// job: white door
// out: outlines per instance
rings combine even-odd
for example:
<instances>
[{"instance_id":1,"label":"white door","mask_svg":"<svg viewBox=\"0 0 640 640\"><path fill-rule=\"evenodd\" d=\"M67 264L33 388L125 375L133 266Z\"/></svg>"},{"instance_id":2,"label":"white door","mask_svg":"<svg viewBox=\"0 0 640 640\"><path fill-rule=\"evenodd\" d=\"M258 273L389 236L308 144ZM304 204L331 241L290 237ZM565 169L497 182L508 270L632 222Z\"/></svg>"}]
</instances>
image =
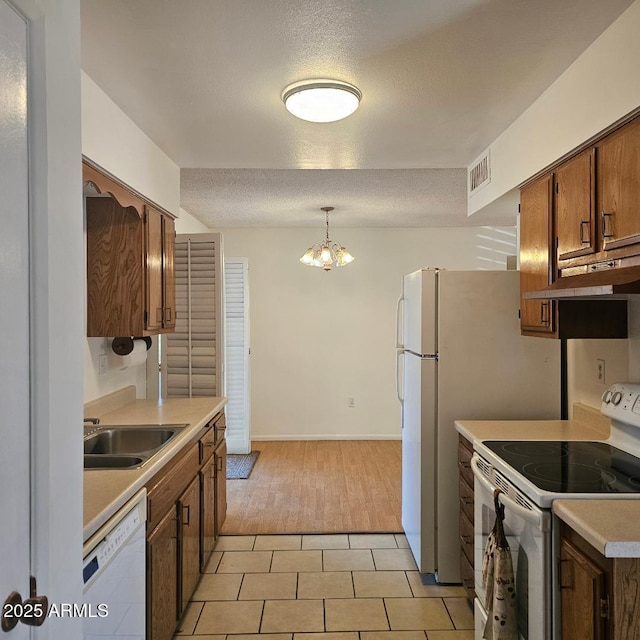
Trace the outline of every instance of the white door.
<instances>
[{"instance_id":1,"label":"white door","mask_svg":"<svg viewBox=\"0 0 640 640\"><path fill-rule=\"evenodd\" d=\"M0 504L3 510L0 525L0 603L13 591L18 591L24 599L29 596L30 532L30 453L29 330L29 203L27 117L27 24L4 0L0 0L0 192L2 196L0 246L0 338L5 346L0 361L0 418L2 441L0 449ZM29 627L19 623L9 637L13 640L29 637Z\"/></svg>"},{"instance_id":2,"label":"white door","mask_svg":"<svg viewBox=\"0 0 640 640\"><path fill-rule=\"evenodd\" d=\"M247 454L251 450L250 427L250 374L249 309L248 259L244 258L224 258L224 291L225 326L224 330L225 348L225 395L228 400L226 411L227 429L226 427L227 452L234 454Z\"/></svg>"}]
</instances>

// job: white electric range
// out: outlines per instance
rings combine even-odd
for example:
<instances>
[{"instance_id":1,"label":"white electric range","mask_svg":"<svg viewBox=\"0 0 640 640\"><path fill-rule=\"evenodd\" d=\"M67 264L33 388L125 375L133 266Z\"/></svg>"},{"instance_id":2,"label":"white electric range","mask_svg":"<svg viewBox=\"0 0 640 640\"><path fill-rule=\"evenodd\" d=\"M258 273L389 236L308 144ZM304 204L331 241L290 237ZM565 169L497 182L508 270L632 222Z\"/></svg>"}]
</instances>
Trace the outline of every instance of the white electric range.
<instances>
[{"instance_id":1,"label":"white electric range","mask_svg":"<svg viewBox=\"0 0 640 640\"><path fill-rule=\"evenodd\" d=\"M603 394L601 412L611 418L611 433L608 439L601 441L486 440L474 443L475 452L472 463L475 479L474 547L476 600L475 604L476 640L481 640L486 616L481 570L486 541L495 521L494 490L501 490L500 501L505 507L505 529L511 550L516 578L519 636L521 640L560 640L556 566L554 558L558 557L558 533L551 512L552 501L556 499L640 499L640 384L617 383Z\"/></svg>"}]
</instances>

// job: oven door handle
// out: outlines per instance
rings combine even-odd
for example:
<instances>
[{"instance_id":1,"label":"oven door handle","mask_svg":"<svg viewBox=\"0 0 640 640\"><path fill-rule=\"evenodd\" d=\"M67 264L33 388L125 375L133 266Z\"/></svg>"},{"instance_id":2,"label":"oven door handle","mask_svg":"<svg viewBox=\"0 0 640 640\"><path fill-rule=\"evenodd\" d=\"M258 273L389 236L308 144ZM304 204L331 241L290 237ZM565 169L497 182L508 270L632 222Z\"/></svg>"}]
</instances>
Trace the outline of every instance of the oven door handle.
<instances>
[{"instance_id":1,"label":"oven door handle","mask_svg":"<svg viewBox=\"0 0 640 640\"><path fill-rule=\"evenodd\" d=\"M527 522L533 524L540 530L548 530L548 524L547 520L540 511L533 511L521 506L506 494L501 492L499 495L499 500L507 509ZM478 467L478 457L475 453L470 463L475 477L491 494L498 488L490 482Z\"/></svg>"}]
</instances>

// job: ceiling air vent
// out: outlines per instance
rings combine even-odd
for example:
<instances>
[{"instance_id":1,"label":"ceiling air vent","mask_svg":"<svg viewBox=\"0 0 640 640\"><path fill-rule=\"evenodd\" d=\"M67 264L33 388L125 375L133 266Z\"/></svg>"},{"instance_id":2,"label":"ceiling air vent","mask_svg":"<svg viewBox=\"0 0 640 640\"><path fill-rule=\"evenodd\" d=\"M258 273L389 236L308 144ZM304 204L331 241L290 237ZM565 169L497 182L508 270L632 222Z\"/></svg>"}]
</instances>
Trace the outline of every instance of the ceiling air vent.
<instances>
[{"instance_id":1,"label":"ceiling air vent","mask_svg":"<svg viewBox=\"0 0 640 640\"><path fill-rule=\"evenodd\" d=\"M484 154L477 159L471 166L468 176L469 194L471 195L483 187L490 183L491 179L489 149Z\"/></svg>"}]
</instances>

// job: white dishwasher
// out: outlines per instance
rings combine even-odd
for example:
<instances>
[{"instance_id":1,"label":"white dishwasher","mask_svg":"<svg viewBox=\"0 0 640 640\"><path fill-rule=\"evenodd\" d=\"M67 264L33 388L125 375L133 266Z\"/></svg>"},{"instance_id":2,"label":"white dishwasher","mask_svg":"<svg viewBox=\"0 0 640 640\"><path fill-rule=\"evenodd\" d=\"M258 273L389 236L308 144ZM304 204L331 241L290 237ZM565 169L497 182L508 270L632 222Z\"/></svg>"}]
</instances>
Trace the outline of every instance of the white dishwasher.
<instances>
[{"instance_id":1,"label":"white dishwasher","mask_svg":"<svg viewBox=\"0 0 640 640\"><path fill-rule=\"evenodd\" d=\"M146 553L145 540L146 505L146 489L142 489L132 498L84 544L83 551L84 612L83 619L83 635L86 640L113 638L133 640L145 640Z\"/></svg>"}]
</instances>

